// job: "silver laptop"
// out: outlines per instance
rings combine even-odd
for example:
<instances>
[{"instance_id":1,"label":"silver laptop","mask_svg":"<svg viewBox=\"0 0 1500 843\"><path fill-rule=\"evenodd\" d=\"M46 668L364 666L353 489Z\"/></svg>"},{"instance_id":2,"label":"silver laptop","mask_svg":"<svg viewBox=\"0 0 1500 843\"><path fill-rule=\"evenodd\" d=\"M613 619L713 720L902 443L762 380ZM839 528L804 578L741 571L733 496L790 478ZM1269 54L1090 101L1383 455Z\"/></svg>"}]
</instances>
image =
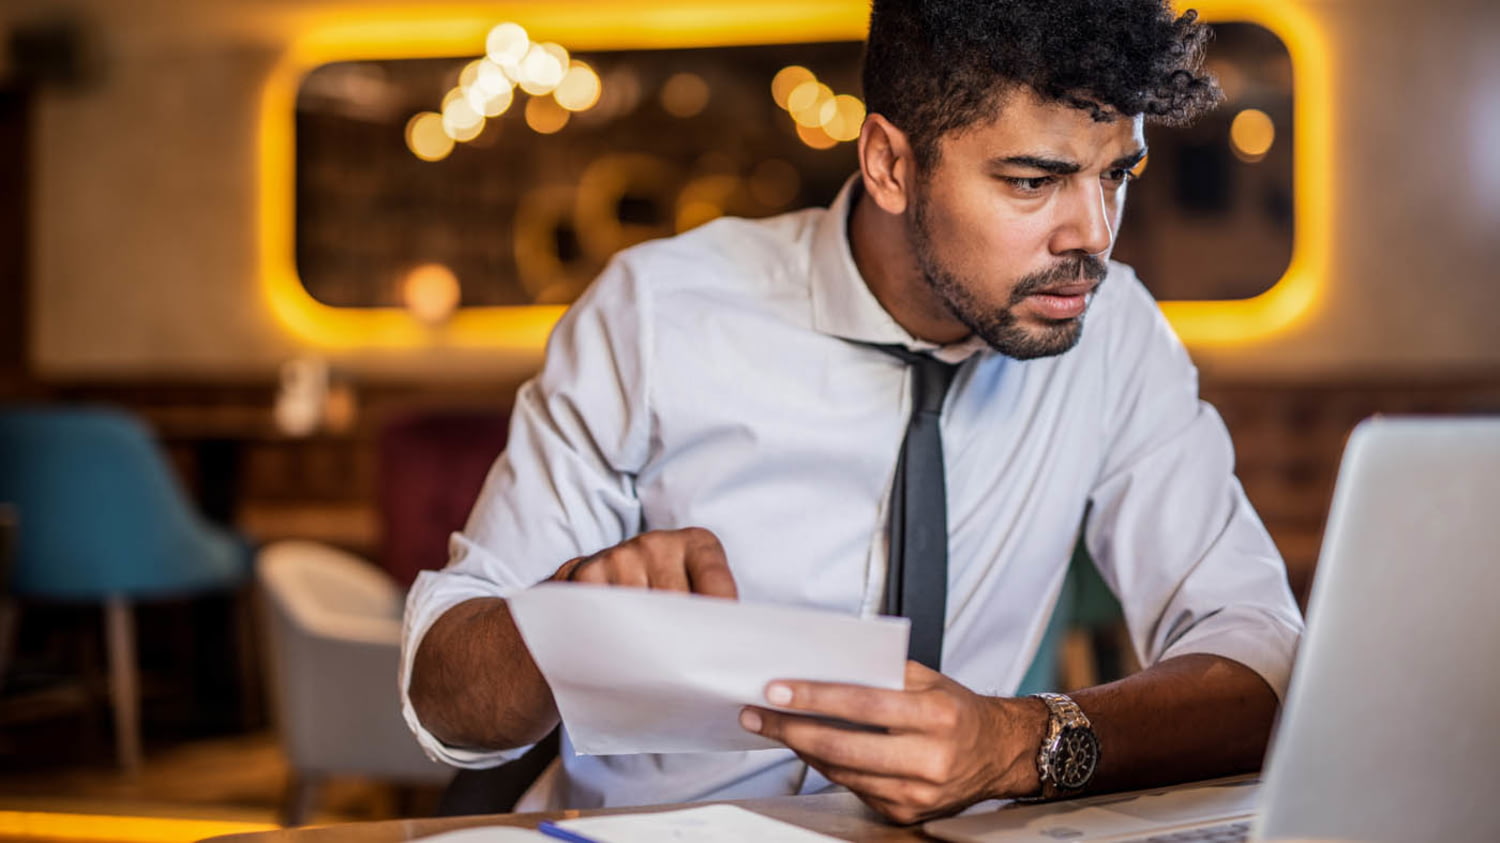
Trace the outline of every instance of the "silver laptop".
<instances>
[{"instance_id":1,"label":"silver laptop","mask_svg":"<svg viewBox=\"0 0 1500 843\"><path fill-rule=\"evenodd\" d=\"M923 831L948 841L1069 841L1295 839L1374 841L1500 841L1500 418L1374 418L1358 425L1344 453L1308 611L1309 625L1261 782L1249 777L1039 805L1019 806L927 823Z\"/></svg>"}]
</instances>

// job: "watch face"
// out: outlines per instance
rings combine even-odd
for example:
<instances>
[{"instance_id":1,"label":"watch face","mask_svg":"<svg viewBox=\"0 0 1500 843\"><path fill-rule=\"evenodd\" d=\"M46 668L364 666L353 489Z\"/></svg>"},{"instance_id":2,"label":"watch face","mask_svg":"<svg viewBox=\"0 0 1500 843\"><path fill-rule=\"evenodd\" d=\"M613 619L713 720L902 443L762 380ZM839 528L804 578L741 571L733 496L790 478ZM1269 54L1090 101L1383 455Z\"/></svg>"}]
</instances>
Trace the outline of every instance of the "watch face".
<instances>
[{"instance_id":1,"label":"watch face","mask_svg":"<svg viewBox=\"0 0 1500 843\"><path fill-rule=\"evenodd\" d=\"M1080 789L1090 781L1098 762L1099 750L1097 738L1090 729L1069 728L1064 730L1058 741L1057 748L1052 760L1052 765L1057 785L1066 790Z\"/></svg>"}]
</instances>

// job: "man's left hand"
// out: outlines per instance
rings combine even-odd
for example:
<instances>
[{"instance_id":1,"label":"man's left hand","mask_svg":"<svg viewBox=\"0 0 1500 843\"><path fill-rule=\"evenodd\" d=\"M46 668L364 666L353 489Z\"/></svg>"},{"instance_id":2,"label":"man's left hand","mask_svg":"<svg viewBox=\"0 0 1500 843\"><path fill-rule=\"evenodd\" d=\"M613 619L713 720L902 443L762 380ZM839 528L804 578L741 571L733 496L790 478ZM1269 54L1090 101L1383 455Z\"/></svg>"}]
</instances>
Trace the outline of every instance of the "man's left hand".
<instances>
[{"instance_id":1,"label":"man's left hand","mask_svg":"<svg viewBox=\"0 0 1500 843\"><path fill-rule=\"evenodd\" d=\"M898 823L907 824L952 813L984 799L1030 795L1039 791L1035 758L1049 718L1044 702L1033 699L1010 699L980 696L945 676L915 662L907 662L904 690L894 691L847 684L778 680L767 685L766 701L798 715L749 706L741 714L742 727L785 744L830 781L846 787L873 808ZM828 722L827 717L871 727L865 730Z\"/></svg>"}]
</instances>

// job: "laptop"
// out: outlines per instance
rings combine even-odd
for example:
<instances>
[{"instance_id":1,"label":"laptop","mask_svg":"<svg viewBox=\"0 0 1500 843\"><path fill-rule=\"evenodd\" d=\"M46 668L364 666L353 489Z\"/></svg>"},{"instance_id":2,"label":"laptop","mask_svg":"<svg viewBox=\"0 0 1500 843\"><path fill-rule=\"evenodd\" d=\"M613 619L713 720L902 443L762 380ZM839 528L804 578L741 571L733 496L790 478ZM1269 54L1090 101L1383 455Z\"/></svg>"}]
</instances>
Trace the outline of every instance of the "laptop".
<instances>
[{"instance_id":1,"label":"laptop","mask_svg":"<svg viewBox=\"0 0 1500 843\"><path fill-rule=\"evenodd\" d=\"M926 823L922 830L939 839L961 843L1016 841L1236 840L1332 839L1357 841L1500 840L1500 504L1500 418L1373 418L1355 427L1344 453L1308 610L1309 623L1262 778L1251 776L1035 805L1015 806Z\"/></svg>"}]
</instances>

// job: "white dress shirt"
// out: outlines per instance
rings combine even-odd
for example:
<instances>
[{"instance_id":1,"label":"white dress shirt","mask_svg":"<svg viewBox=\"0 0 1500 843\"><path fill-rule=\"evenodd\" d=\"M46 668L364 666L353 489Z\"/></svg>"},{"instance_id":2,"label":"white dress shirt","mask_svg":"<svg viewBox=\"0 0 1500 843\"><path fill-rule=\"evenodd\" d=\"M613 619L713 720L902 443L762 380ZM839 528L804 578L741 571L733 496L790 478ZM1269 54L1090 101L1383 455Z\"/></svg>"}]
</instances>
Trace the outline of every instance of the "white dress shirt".
<instances>
[{"instance_id":1,"label":"white dress shirt","mask_svg":"<svg viewBox=\"0 0 1500 843\"><path fill-rule=\"evenodd\" d=\"M905 332L874 298L854 265L846 234L851 187L831 206L760 220L726 219L621 252L561 321L550 338L544 369L517 394L508 447L495 464L465 529L452 537L449 567L418 576L407 605L401 685L405 717L429 755L460 767L489 767L524 751L480 752L444 746L418 723L407 693L412 658L425 632L442 612L472 597L503 597L550 577L564 561L611 546L643 531L700 525L718 535L744 601L810 606L865 616L878 610L886 581L886 507L910 409L909 366L850 340L934 349ZM1217 654L1249 666L1282 695L1302 626L1278 552L1234 479L1231 441L1217 413L1198 399L1196 369L1130 268L1114 263L1091 305L1079 345L1065 354L1020 363L972 341L936 350L947 361L963 360L940 418L946 470L950 557L943 673L987 696L1013 694L1038 649L1087 511L1084 539L1104 579L1119 598L1142 664L1188 653ZM575 756L564 733L562 764L523 800L524 808L578 808L809 793L830 785L787 750L651 756Z\"/></svg>"}]
</instances>

